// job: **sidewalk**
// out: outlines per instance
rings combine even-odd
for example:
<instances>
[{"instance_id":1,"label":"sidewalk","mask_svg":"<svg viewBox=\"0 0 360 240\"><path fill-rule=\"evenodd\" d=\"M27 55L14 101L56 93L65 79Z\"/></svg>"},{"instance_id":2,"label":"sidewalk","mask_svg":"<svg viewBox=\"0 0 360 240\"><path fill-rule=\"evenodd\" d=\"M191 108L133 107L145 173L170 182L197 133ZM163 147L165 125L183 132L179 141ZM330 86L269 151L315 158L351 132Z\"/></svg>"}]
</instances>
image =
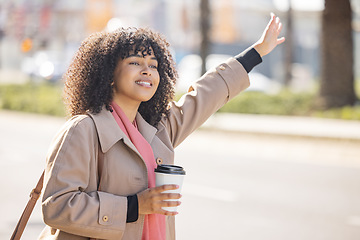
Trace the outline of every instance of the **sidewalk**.
<instances>
[{"instance_id":1,"label":"sidewalk","mask_svg":"<svg viewBox=\"0 0 360 240\"><path fill-rule=\"evenodd\" d=\"M255 115L241 114L221 113L217 113L207 120L201 129L214 130L219 130L236 133L259 134L299 137L316 138L339 140L345 140L360 141L360 121L341 120L333 119L316 118L306 117L279 116L267 115Z\"/></svg>"},{"instance_id":2,"label":"sidewalk","mask_svg":"<svg viewBox=\"0 0 360 240\"><path fill-rule=\"evenodd\" d=\"M175 153L179 161L192 168L188 173L181 214L177 220L179 239L190 239L194 233L200 235L207 231L209 224L220 225L212 219L223 219L230 216L244 226L243 239L249 239L260 224L268 226L266 234L274 234L273 239L285 239L274 235L286 225L287 230L280 236L289 236L295 232L303 236L312 236L314 228L308 228L309 222L316 227L318 234L334 226L331 233L326 235L346 232L348 237L339 239L359 239L359 205L357 201L360 197L357 190L360 188L358 150L359 141L350 142L344 141L306 141L309 139L276 138L269 135L262 139L261 134L291 135L284 130L295 129L304 134L302 128L314 126L316 130L306 129L312 133L325 126L337 129L347 129L359 131L359 121L352 125L345 121L337 121L331 126L334 120L234 114L218 114L210 118L203 128L223 130L236 134L218 134L210 132L200 131L179 146ZM58 117L0 110L0 181L6 183L3 188L1 211L5 217L0 220L0 239L9 239L27 201L30 191L34 186L44 166L45 157L51 140L66 120ZM40 203L38 201L22 239L27 240L36 239L44 226L42 219ZM217 210L208 221L195 229L190 222L200 203L203 214L207 214L206 209L213 208ZM229 239L236 239L240 232L232 226L222 225L220 233L216 234L209 233L206 239L218 239L222 232L227 232ZM226 172L218 170L222 165L225 170L235 165L240 170ZM229 184L225 185L219 184L217 178L229 179ZM224 146L228 148L223 161L219 162L219 156L223 156ZM240 136L244 133L259 134L260 137ZM268 239L265 234L257 239ZM219 193L220 198L214 197L214 192ZM277 216L274 221L274 208ZM241 213L239 218L234 212ZM215 136L219 141L213 142ZM194 164L194 158L199 161ZM206 165L206 172L202 169Z\"/></svg>"},{"instance_id":3,"label":"sidewalk","mask_svg":"<svg viewBox=\"0 0 360 240\"><path fill-rule=\"evenodd\" d=\"M223 113L216 113L211 117L202 125L201 129L206 130L211 130L224 131L234 133L269 135L293 137L317 138L326 139L360 141L360 121L343 120L319 118L286 116L265 115L245 114ZM42 115L4 110L0 110L0 117L14 116L23 117L47 118L56 119L60 125L67 120L64 118Z\"/></svg>"}]
</instances>

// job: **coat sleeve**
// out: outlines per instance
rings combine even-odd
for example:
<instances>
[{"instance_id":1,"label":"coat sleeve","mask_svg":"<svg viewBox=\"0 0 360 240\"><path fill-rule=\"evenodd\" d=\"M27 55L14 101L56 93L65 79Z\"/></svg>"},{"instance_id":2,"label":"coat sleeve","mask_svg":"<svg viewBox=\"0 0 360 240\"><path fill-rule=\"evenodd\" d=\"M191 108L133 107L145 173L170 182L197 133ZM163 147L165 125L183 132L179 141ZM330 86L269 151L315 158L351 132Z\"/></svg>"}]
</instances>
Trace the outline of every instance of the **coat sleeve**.
<instances>
[{"instance_id":1,"label":"coat sleeve","mask_svg":"<svg viewBox=\"0 0 360 240\"><path fill-rule=\"evenodd\" d=\"M190 87L188 93L183 96L179 101L170 103L170 112L169 117L162 122L167 130L174 147L178 146L186 137L199 127L214 113L230 100L250 85L248 74L242 65L234 58L229 58L225 63L221 64L214 69L209 71Z\"/></svg>"},{"instance_id":2,"label":"coat sleeve","mask_svg":"<svg viewBox=\"0 0 360 240\"><path fill-rule=\"evenodd\" d=\"M43 218L45 223L54 228L73 234L88 237L107 239L121 239L125 230L127 210L127 198L100 191L97 191L97 169L98 143L96 131L93 121L88 117L79 117L69 121L56 137L52 145L48 154L44 182L44 191L42 201Z\"/></svg>"}]
</instances>

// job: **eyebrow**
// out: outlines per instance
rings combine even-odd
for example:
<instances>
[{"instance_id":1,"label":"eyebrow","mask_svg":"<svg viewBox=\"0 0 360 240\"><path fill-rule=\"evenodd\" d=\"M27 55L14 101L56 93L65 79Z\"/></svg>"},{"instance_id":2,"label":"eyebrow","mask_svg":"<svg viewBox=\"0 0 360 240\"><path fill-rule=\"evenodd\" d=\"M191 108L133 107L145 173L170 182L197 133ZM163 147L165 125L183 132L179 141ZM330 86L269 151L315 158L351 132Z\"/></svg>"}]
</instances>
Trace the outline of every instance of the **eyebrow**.
<instances>
[{"instance_id":1,"label":"eyebrow","mask_svg":"<svg viewBox=\"0 0 360 240\"><path fill-rule=\"evenodd\" d=\"M132 54L127 57L127 58L134 57L144 58L145 57L138 54ZM157 62L157 58L155 57L150 58L153 60L156 60Z\"/></svg>"}]
</instances>

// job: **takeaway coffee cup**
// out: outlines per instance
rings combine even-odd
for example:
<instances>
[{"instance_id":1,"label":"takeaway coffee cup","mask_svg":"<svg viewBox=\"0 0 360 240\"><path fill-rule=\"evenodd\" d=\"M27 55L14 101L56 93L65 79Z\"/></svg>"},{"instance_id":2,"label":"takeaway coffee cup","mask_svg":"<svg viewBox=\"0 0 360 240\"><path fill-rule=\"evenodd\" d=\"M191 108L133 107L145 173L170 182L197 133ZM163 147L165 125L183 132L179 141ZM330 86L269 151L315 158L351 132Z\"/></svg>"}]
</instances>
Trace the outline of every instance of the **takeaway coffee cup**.
<instances>
[{"instance_id":1,"label":"takeaway coffee cup","mask_svg":"<svg viewBox=\"0 0 360 240\"><path fill-rule=\"evenodd\" d=\"M163 165L157 165L159 166L155 169L156 181L156 186L160 186L168 184L175 184L179 186L179 188L174 190L163 191L166 193L181 193L181 190L183 181L185 174L185 172L183 168L179 166L161 164ZM163 207L164 210L173 212L177 210L177 207ZM178 201L175 199L170 199L166 201Z\"/></svg>"}]
</instances>

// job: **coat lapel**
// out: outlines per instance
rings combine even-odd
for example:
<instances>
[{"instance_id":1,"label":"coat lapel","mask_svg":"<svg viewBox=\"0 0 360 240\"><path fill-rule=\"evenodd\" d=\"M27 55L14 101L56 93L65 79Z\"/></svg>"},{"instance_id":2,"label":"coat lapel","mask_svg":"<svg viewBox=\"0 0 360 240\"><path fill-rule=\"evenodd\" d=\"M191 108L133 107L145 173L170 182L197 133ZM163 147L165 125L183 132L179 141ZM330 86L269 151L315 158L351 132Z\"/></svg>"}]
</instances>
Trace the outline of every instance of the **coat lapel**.
<instances>
[{"instance_id":1,"label":"coat lapel","mask_svg":"<svg viewBox=\"0 0 360 240\"><path fill-rule=\"evenodd\" d=\"M88 113L89 116L93 119L98 133L99 139L100 144L102 152L107 152L114 144L122 139L125 144L142 158L140 154L132 142L120 128L116 122L110 111L109 111L104 107L100 113L96 114Z\"/></svg>"},{"instance_id":2,"label":"coat lapel","mask_svg":"<svg viewBox=\"0 0 360 240\"><path fill-rule=\"evenodd\" d=\"M139 131L149 144L151 145L151 143L154 137L157 132L157 129L145 121L139 112L138 112L136 116L136 121L138 128Z\"/></svg>"},{"instance_id":3,"label":"coat lapel","mask_svg":"<svg viewBox=\"0 0 360 240\"><path fill-rule=\"evenodd\" d=\"M98 133L99 139L100 144L102 152L107 152L117 141L121 140L131 149L142 159L143 159L139 152L131 141L127 136L120 128L116 122L110 111L103 107L102 111L97 114L87 113L93 119ZM137 113L136 118L137 125L139 131L146 140L150 145L153 139L157 132L157 129L148 123L144 120L140 113Z\"/></svg>"}]
</instances>

